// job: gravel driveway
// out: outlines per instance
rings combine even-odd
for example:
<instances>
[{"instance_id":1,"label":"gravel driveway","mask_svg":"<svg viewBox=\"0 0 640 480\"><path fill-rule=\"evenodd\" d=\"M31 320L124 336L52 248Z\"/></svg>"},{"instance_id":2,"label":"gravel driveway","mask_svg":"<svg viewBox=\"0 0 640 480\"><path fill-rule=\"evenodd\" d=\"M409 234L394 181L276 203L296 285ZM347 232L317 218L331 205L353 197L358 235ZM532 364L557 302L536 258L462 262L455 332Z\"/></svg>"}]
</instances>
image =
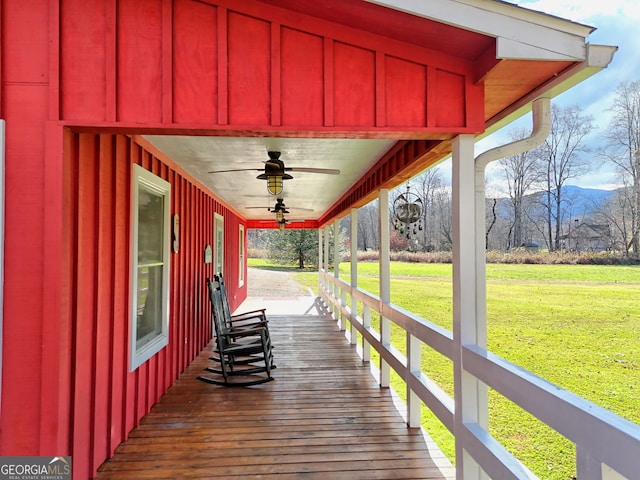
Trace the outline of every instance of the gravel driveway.
<instances>
[{"instance_id":1,"label":"gravel driveway","mask_svg":"<svg viewBox=\"0 0 640 480\"><path fill-rule=\"evenodd\" d=\"M294 273L281 271L268 270L248 267L248 297L278 297L301 296L307 296L311 294L307 288L297 283L294 279Z\"/></svg>"}]
</instances>

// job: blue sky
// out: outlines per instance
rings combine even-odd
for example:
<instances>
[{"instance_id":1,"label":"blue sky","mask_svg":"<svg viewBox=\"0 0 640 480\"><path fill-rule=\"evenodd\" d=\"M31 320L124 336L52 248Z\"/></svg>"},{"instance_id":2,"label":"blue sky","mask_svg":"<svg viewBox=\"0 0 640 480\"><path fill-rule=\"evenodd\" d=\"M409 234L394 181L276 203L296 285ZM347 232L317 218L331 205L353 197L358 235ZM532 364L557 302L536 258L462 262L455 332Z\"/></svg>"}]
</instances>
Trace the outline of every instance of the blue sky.
<instances>
[{"instance_id":1,"label":"blue sky","mask_svg":"<svg viewBox=\"0 0 640 480\"><path fill-rule=\"evenodd\" d=\"M620 47L608 68L598 73L566 92L553 99L552 103L562 107L576 104L582 107L584 114L593 116L596 129L589 138L592 144L598 144L600 131L604 130L608 123L607 111L611 105L615 90L621 81L640 81L640 0L509 0L510 2L526 8L543 12L597 28L588 38L588 43L595 44L614 45ZM568 183L588 188L600 188L609 189L617 187L612 167L605 166ZM508 133L518 125L528 129L531 125L530 114L478 143L476 153L510 141ZM499 166L495 163L489 166L487 171L489 184L492 176L491 170ZM494 190L500 188L499 182L495 182Z\"/></svg>"}]
</instances>

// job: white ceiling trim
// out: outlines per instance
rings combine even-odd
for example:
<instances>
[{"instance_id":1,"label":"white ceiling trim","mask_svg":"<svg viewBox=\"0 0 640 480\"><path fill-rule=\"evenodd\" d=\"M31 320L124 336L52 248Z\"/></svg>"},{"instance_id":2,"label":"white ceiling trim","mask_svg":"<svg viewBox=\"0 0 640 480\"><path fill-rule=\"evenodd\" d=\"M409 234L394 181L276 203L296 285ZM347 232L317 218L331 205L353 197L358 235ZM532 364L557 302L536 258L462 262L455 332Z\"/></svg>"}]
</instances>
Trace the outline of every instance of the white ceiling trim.
<instances>
[{"instance_id":1,"label":"white ceiling trim","mask_svg":"<svg viewBox=\"0 0 640 480\"><path fill-rule=\"evenodd\" d=\"M500 39L499 45L498 58L508 59L555 60L584 61L586 57L585 41L594 28L496 0L433 0L418 2L414 0L365 0L379 5L486 35Z\"/></svg>"}]
</instances>

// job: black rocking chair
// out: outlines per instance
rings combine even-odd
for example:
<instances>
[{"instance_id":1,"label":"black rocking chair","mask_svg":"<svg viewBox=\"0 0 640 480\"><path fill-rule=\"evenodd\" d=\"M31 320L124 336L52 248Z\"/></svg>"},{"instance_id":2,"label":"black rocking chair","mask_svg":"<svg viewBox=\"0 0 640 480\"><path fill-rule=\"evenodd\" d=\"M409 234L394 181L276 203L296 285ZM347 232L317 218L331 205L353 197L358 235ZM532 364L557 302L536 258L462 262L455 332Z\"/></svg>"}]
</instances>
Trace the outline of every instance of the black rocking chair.
<instances>
[{"instance_id":1,"label":"black rocking chair","mask_svg":"<svg viewBox=\"0 0 640 480\"><path fill-rule=\"evenodd\" d=\"M226 328L231 332L236 332L257 327L262 327L266 330L267 342L270 348L273 348L268 327L268 321L266 315L266 309L261 309L245 312L238 315L231 315L229 302L223 280L222 275L214 275L214 282L208 282L209 289L214 283L220 292L222 307L222 314ZM242 358L236 357L235 361L236 365L247 364L253 363L254 359L252 356ZM237 337L232 339L247 343L251 342L256 344L259 340L255 338L241 338ZM218 362L220 361L218 348L214 348L214 354L219 355L210 357L211 360ZM276 368L271 351L270 354L271 370Z\"/></svg>"},{"instance_id":2,"label":"black rocking chair","mask_svg":"<svg viewBox=\"0 0 640 480\"><path fill-rule=\"evenodd\" d=\"M201 381L212 384L226 386L248 386L260 384L274 380L271 374L272 357L270 340L266 328L259 324L252 327L231 328L226 325L221 293L218 282L207 279L207 283L212 309L218 356L215 360L219 363L219 368L207 367L206 371L216 374L216 377L202 376L196 377Z\"/></svg>"}]
</instances>

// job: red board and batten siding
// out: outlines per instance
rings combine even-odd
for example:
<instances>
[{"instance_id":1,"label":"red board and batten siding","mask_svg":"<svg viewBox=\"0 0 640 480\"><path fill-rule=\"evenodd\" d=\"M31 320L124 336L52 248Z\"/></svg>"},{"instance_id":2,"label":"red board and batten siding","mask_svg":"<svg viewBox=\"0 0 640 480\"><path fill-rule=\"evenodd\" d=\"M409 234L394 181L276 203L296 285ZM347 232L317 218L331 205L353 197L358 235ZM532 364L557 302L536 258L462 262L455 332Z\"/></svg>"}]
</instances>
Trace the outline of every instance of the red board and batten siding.
<instances>
[{"instance_id":1,"label":"red board and batten siding","mask_svg":"<svg viewBox=\"0 0 640 480\"><path fill-rule=\"evenodd\" d=\"M139 0L134 2L65 0L61 28L61 119L74 125L115 125L131 128L141 124L159 130L175 127L197 128L206 131L258 130L283 133L314 129L328 135L354 131L371 137L403 134L414 138L421 133L425 138L452 131L475 133L483 131L483 86L473 81L477 74L471 62L417 46L250 0L241 1Z\"/></svg>"},{"instance_id":2,"label":"red board and batten siding","mask_svg":"<svg viewBox=\"0 0 640 480\"><path fill-rule=\"evenodd\" d=\"M204 245L212 245L214 212L224 216L226 249L225 268L230 284L237 284L239 264L233 246L238 244L239 220L210 196L127 137L108 134L75 134L68 131L65 167L69 173L67 195L78 200L65 203L64 229L76 243L67 253L67 282L64 290L66 310L64 323L70 325L71 371L64 374L70 385L60 385L61 390L70 390L72 395L71 444L70 452L74 457L74 473L80 478L88 477L114 450L210 339L210 313L204 279L213 274L213 265L204 263ZM168 346L133 372L128 371L130 279L130 181L133 162L170 182L172 186L172 212L180 216L179 252L171 254L170 341Z\"/></svg>"}]
</instances>

